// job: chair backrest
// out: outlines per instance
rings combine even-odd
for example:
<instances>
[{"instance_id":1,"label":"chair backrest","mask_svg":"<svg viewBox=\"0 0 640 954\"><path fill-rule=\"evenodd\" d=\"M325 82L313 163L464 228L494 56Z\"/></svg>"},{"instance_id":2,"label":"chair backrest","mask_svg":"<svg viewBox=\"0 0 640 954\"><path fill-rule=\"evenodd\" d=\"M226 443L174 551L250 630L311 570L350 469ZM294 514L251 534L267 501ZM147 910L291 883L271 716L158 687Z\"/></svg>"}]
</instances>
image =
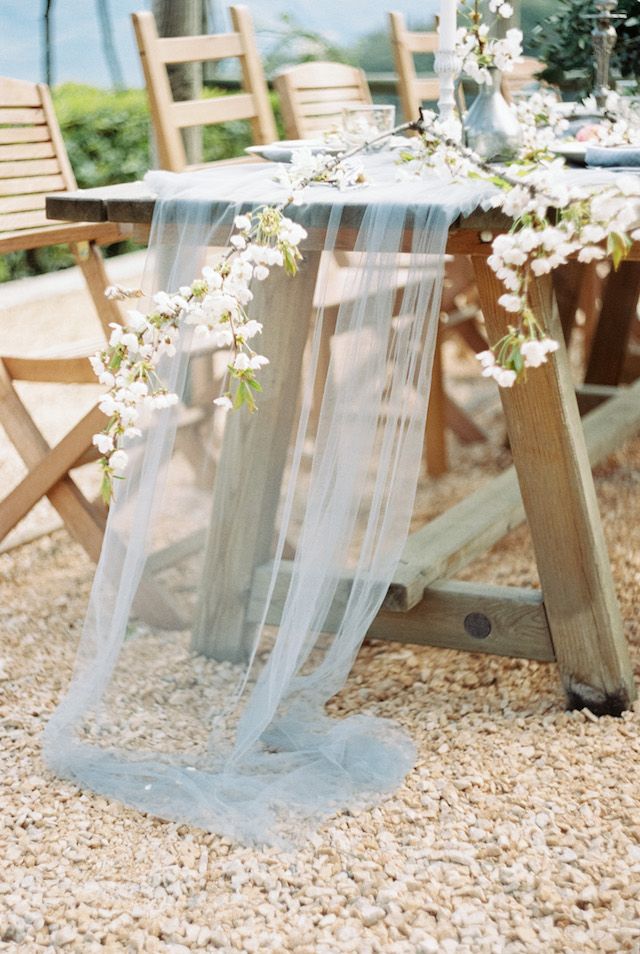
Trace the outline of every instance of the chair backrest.
<instances>
[{"instance_id":1,"label":"chair backrest","mask_svg":"<svg viewBox=\"0 0 640 954\"><path fill-rule=\"evenodd\" d=\"M405 120L409 121L417 119L420 106L426 101L430 102L437 101L439 94L439 82L437 77L418 77L415 66L414 55L435 53L438 48L438 34L434 32L423 32L409 31L406 26L404 15L399 12L390 12L389 16L392 45L396 67L401 104Z\"/></svg>"},{"instance_id":2,"label":"chair backrest","mask_svg":"<svg viewBox=\"0 0 640 954\"><path fill-rule=\"evenodd\" d=\"M341 63L316 61L302 64L283 70L274 79L274 85L279 95L286 136L291 139L312 137L340 122L343 107L350 104L370 105L372 100L365 74L361 69Z\"/></svg>"},{"instance_id":3,"label":"chair backrest","mask_svg":"<svg viewBox=\"0 0 640 954\"><path fill-rule=\"evenodd\" d=\"M263 69L256 47L252 21L248 8L244 6L231 6L232 33L159 38L153 14L148 11L133 13L132 18L144 73L161 168L179 172L189 166L180 132L181 128L223 123L234 120L250 120L254 141L258 144L272 142L278 137ZM228 58L239 58L242 72L242 92L212 99L174 101L167 71L169 64L197 62L213 62Z\"/></svg>"},{"instance_id":4,"label":"chair backrest","mask_svg":"<svg viewBox=\"0 0 640 954\"><path fill-rule=\"evenodd\" d=\"M45 216L45 198L46 194L76 189L76 184L53 108L48 86L0 76L0 234L35 229L52 224Z\"/></svg>"}]
</instances>

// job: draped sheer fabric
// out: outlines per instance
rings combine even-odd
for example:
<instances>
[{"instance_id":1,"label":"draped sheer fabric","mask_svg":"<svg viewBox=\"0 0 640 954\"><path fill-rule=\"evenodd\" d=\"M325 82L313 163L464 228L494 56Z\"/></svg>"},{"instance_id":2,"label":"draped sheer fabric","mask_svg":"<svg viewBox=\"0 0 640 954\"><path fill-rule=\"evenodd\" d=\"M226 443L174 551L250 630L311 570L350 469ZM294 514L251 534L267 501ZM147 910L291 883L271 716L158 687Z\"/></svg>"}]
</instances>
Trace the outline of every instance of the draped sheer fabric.
<instances>
[{"instance_id":1,"label":"draped sheer fabric","mask_svg":"<svg viewBox=\"0 0 640 954\"><path fill-rule=\"evenodd\" d=\"M385 155L366 159L371 186L343 193L315 186L286 214L324 234L325 261L335 248L343 227L357 222L357 268L348 269L348 294L338 311L321 409L313 407L314 380L322 363L327 262L322 264L300 388L287 397L296 407L288 451L264 475L265 447L244 437L253 423L243 409L222 420L211 404L193 403L198 367L212 369L216 356L199 353L187 329L181 334L178 354L161 368L169 387L182 396L179 408L149 414L142 438L130 449L131 467L117 486L70 689L45 729L46 762L56 773L138 809L249 842L291 845L335 811L370 804L399 785L414 762L414 744L401 727L367 712L338 719L328 716L325 705L345 683L363 639L386 594L406 541L420 466L432 361L438 324L447 235L450 223L479 204L488 189L475 184L445 187L436 179L398 182L394 163ZM268 164L179 175L151 173L147 182L157 194L145 290L174 290L193 279L238 212L287 197ZM268 546L244 552L243 512L234 513L234 534L226 540L230 561L241 559L250 582L234 611L243 615L242 640L231 645L214 598L226 559L211 561L211 541L222 536L240 484L255 473L278 499ZM296 322L301 316L270 312L269 278L254 305L261 322ZM267 351L270 362L256 420L274 398L268 390L282 356ZM405 235L411 235L411 252L398 259ZM198 412L198 427L183 423ZM404 287L399 308L395 290Z\"/></svg>"}]
</instances>

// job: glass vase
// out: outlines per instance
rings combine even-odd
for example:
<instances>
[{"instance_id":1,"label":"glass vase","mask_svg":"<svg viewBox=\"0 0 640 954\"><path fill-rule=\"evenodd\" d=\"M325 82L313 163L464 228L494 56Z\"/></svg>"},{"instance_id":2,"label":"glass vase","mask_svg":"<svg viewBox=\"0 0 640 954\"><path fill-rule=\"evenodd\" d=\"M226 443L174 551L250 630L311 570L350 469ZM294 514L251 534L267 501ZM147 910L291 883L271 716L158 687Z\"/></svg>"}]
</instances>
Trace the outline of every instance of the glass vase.
<instances>
[{"instance_id":1,"label":"glass vase","mask_svg":"<svg viewBox=\"0 0 640 954\"><path fill-rule=\"evenodd\" d=\"M503 161L513 158L522 144L522 132L515 114L506 101L501 91L501 72L496 69L490 69L490 79L479 87L478 94L463 119L463 127L466 145L485 161Z\"/></svg>"}]
</instances>

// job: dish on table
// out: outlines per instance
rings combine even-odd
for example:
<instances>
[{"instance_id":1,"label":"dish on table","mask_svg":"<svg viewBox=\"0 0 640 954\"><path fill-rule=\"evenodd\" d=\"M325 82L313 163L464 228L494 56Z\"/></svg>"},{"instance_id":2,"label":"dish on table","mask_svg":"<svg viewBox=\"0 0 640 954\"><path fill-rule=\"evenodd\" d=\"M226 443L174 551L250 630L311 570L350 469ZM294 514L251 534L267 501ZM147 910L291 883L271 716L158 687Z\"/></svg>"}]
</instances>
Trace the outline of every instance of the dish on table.
<instances>
[{"instance_id":1,"label":"dish on table","mask_svg":"<svg viewBox=\"0 0 640 954\"><path fill-rule=\"evenodd\" d=\"M301 139L297 140L284 140L266 144L249 146L244 151L250 155L256 155L270 161L281 162L290 162L294 152L303 149L310 149L313 154L325 154L336 155L347 148L342 144L327 143L319 139Z\"/></svg>"},{"instance_id":2,"label":"dish on table","mask_svg":"<svg viewBox=\"0 0 640 954\"><path fill-rule=\"evenodd\" d=\"M305 139L277 141L269 144L253 145L245 148L245 152L250 155L256 155L269 161L286 163L291 161L293 153L301 149L310 149L313 155L320 154L337 155L348 150L349 147L332 136L328 141L320 139ZM394 135L386 141L385 146L392 149L407 145L410 141L405 137Z\"/></svg>"},{"instance_id":3,"label":"dish on table","mask_svg":"<svg viewBox=\"0 0 640 954\"><path fill-rule=\"evenodd\" d=\"M557 141L549 147L551 152L556 155L565 158L566 161L578 165L586 165L586 160L587 142L566 141Z\"/></svg>"}]
</instances>

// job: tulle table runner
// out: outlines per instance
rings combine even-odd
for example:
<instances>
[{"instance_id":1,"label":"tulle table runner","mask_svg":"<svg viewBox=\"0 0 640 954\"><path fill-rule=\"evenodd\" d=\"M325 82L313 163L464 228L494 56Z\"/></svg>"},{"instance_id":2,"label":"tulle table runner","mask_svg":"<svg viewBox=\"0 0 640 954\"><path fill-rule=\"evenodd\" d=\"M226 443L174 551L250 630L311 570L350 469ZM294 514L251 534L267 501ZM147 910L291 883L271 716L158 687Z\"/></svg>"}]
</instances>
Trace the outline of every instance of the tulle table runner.
<instances>
[{"instance_id":1,"label":"tulle table runner","mask_svg":"<svg viewBox=\"0 0 640 954\"><path fill-rule=\"evenodd\" d=\"M368 711L339 720L327 716L326 703L343 687L362 641L385 596L406 542L419 472L449 226L478 207L493 187L476 183L445 185L438 179L400 180L394 160L384 155L367 158L368 188L344 192L315 186L286 212L322 239L322 252L310 248L297 278L274 274L256 289L250 313L265 325L260 350L269 357L257 413L213 414L216 367L225 358L196 347L187 329L180 336L177 355L162 368L168 384L183 400L174 410L149 415L142 438L130 449L131 469L117 486L70 689L45 730L45 759L57 773L137 808L249 842L294 843L332 812L373 802L399 785L415 759L413 742L400 727ZM273 181L274 166L244 165L186 174L152 173L146 180L157 196L145 290L174 290L197 275L212 247L226 243L235 215L258 204L283 202L288 190ZM329 366L321 369L332 255L347 230L357 266L345 270L345 295L332 333ZM204 403L194 396L205 363L211 391ZM318 374L325 375L321 407L312 406Z\"/></svg>"}]
</instances>

